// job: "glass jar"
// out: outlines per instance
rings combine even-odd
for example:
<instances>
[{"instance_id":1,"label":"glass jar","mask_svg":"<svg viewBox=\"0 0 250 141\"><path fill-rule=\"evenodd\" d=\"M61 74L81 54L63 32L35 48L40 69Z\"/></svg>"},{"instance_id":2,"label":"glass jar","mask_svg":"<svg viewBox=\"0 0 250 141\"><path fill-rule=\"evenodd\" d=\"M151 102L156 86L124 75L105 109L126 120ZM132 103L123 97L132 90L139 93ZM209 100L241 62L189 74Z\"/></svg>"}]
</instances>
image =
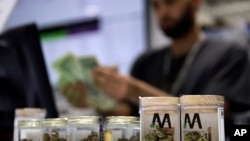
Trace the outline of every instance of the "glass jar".
<instances>
[{"instance_id":1,"label":"glass jar","mask_svg":"<svg viewBox=\"0 0 250 141\"><path fill-rule=\"evenodd\" d=\"M15 141L19 141L18 134L18 122L21 120L31 120L35 119L39 120L44 119L46 114L46 110L45 109L37 108L19 108L21 109L17 108L19 109L15 109L15 113L14 126L14 133L13 140Z\"/></svg>"},{"instance_id":2,"label":"glass jar","mask_svg":"<svg viewBox=\"0 0 250 141\"><path fill-rule=\"evenodd\" d=\"M224 97L220 96L212 95L185 95L180 98L181 108L181 112L182 134L182 141L193 139L198 140L224 141L225 139L224 128Z\"/></svg>"},{"instance_id":3,"label":"glass jar","mask_svg":"<svg viewBox=\"0 0 250 141\"><path fill-rule=\"evenodd\" d=\"M128 140L135 141L139 141L139 121L139 117L127 116L111 116L105 118L104 129L104 141L130 141Z\"/></svg>"},{"instance_id":4,"label":"glass jar","mask_svg":"<svg viewBox=\"0 0 250 141\"><path fill-rule=\"evenodd\" d=\"M65 118L53 118L51 119L46 119L41 122L42 128L42 141L66 141L67 139L67 119Z\"/></svg>"},{"instance_id":5,"label":"glass jar","mask_svg":"<svg viewBox=\"0 0 250 141\"><path fill-rule=\"evenodd\" d=\"M133 121L132 121L131 125L132 131L132 136L128 139L131 141L140 141L140 121L139 117L137 118Z\"/></svg>"},{"instance_id":6,"label":"glass jar","mask_svg":"<svg viewBox=\"0 0 250 141\"><path fill-rule=\"evenodd\" d=\"M41 137L41 121L39 120L21 120L19 121L18 122L18 141L40 141Z\"/></svg>"},{"instance_id":7,"label":"glass jar","mask_svg":"<svg viewBox=\"0 0 250 141\"><path fill-rule=\"evenodd\" d=\"M100 121L99 123L100 118L97 116L82 116L80 117L72 117L68 118L68 124L67 128L68 132L68 141L99 141L100 139Z\"/></svg>"},{"instance_id":8,"label":"glass jar","mask_svg":"<svg viewBox=\"0 0 250 141\"><path fill-rule=\"evenodd\" d=\"M140 109L141 131L141 141L147 141L162 140L169 141L180 141L180 111L179 98L175 97L140 97Z\"/></svg>"}]
</instances>

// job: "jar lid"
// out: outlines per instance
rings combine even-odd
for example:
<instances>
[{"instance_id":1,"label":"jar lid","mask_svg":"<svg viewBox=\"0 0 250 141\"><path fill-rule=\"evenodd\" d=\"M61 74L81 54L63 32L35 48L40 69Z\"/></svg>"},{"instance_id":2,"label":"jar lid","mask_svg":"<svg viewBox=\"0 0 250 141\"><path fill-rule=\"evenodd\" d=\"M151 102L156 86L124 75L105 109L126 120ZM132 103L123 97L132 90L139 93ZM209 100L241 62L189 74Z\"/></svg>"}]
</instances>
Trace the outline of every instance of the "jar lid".
<instances>
[{"instance_id":1,"label":"jar lid","mask_svg":"<svg viewBox=\"0 0 250 141\"><path fill-rule=\"evenodd\" d=\"M140 120L139 117L131 116L109 116L105 118L105 122L108 124L110 123L111 124L135 124L139 123Z\"/></svg>"},{"instance_id":2,"label":"jar lid","mask_svg":"<svg viewBox=\"0 0 250 141\"><path fill-rule=\"evenodd\" d=\"M75 116L77 117L72 117L68 118L68 124L74 125L77 124L92 124L99 123L100 117L96 116Z\"/></svg>"},{"instance_id":3,"label":"jar lid","mask_svg":"<svg viewBox=\"0 0 250 141\"><path fill-rule=\"evenodd\" d=\"M175 105L179 104L179 98L177 97L140 97L140 105L143 106L164 106Z\"/></svg>"},{"instance_id":4,"label":"jar lid","mask_svg":"<svg viewBox=\"0 0 250 141\"><path fill-rule=\"evenodd\" d=\"M50 119L45 119L41 121L42 126L53 127L62 127L67 125L67 118L48 118Z\"/></svg>"},{"instance_id":5,"label":"jar lid","mask_svg":"<svg viewBox=\"0 0 250 141\"><path fill-rule=\"evenodd\" d=\"M19 108L21 109L16 109L15 111L15 115L18 117L41 117L41 118L45 117L46 113L46 110L41 108Z\"/></svg>"},{"instance_id":6,"label":"jar lid","mask_svg":"<svg viewBox=\"0 0 250 141\"><path fill-rule=\"evenodd\" d=\"M35 119L31 119L33 120L19 120L18 123L18 127L23 128L30 128L41 127L41 120Z\"/></svg>"},{"instance_id":7,"label":"jar lid","mask_svg":"<svg viewBox=\"0 0 250 141\"><path fill-rule=\"evenodd\" d=\"M224 104L224 98L223 96L215 95L185 95L180 97L180 102L181 104L192 105L203 105L218 104Z\"/></svg>"}]
</instances>

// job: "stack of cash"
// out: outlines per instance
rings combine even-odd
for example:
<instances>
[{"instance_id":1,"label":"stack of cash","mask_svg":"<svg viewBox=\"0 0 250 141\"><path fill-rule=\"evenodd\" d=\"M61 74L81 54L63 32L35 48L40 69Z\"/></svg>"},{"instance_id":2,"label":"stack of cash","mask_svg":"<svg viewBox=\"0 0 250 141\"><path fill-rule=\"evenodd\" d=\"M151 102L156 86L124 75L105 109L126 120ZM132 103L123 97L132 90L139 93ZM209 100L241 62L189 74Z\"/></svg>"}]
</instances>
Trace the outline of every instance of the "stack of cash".
<instances>
[{"instance_id":1,"label":"stack of cash","mask_svg":"<svg viewBox=\"0 0 250 141\"><path fill-rule=\"evenodd\" d=\"M97 87L91 74L91 71L97 67L98 66L98 62L95 56L91 56L79 57L79 58L70 53L63 56L54 63L53 66L58 73L59 73L58 86L60 90L66 90L67 96L70 103L77 103L81 102L79 96L84 98L90 106L92 106L100 110L104 111L109 110L115 106L116 102L105 94L102 90ZM76 87L68 87L75 84L81 84L84 88L83 87L81 93ZM84 95L84 91L83 89L86 89L86 93ZM67 89L64 88L67 86ZM65 91L61 93L65 93Z\"/></svg>"}]
</instances>

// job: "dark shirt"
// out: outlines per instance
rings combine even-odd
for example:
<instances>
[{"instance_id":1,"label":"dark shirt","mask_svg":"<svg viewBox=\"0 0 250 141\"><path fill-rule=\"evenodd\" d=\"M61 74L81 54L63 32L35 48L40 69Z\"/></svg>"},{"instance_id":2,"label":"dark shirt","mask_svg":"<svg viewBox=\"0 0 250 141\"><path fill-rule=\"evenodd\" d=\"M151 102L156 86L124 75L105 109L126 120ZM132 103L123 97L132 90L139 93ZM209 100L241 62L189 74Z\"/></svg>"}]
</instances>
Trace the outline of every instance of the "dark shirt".
<instances>
[{"instance_id":1,"label":"dark shirt","mask_svg":"<svg viewBox=\"0 0 250 141\"><path fill-rule=\"evenodd\" d=\"M166 89L169 93L170 92L173 86L173 85L177 78L180 72L180 71L182 68L186 58L186 56L182 56L178 57L171 57L170 62L171 60L170 65L170 70L169 75L165 76L166 80ZM163 83L164 85L164 82Z\"/></svg>"},{"instance_id":2,"label":"dark shirt","mask_svg":"<svg viewBox=\"0 0 250 141\"><path fill-rule=\"evenodd\" d=\"M207 39L205 43L201 47L199 51L187 71L187 74L184 78L176 94L172 95L179 96L182 94L213 94L220 95L224 96L226 100L231 104L230 111L234 113L240 113L246 111L250 109L249 78L249 74L248 51L247 47L242 47L236 44L232 43L228 43L217 41ZM169 93L170 93L172 83L173 83L178 75L180 69L183 64L183 58L179 60L179 59L173 61L172 64L169 64L170 61L165 58L170 59L170 50L167 46L166 48L164 48L148 52L139 57L134 64L131 73L132 76ZM164 69L165 66L170 67L170 69Z\"/></svg>"}]
</instances>

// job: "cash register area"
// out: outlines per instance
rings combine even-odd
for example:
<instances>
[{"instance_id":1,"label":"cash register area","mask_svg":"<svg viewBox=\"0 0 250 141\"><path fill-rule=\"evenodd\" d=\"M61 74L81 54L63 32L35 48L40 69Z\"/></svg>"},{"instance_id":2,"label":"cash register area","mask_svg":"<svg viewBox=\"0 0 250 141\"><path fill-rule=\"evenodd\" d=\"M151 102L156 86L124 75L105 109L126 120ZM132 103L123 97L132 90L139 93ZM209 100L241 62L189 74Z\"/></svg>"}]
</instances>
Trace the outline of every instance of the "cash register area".
<instances>
[{"instance_id":1,"label":"cash register area","mask_svg":"<svg viewBox=\"0 0 250 141\"><path fill-rule=\"evenodd\" d=\"M101 116L96 109L106 110L115 107L117 103L108 97L94 85L93 78L90 77L93 69L98 66L102 66L115 67L122 75L129 75L134 61L143 53L147 51L159 49L171 43L171 40L165 37L160 30L154 16L152 7L149 0L10 0L0 0L0 92L7 94L0 96L0 141L32 141L25 138L28 136L34 140L41 141L65 141L70 138L73 141L97 141L104 138L108 141L112 141L112 133L108 131L101 135L104 123L100 118ZM199 20L204 29L213 23L213 16L218 18L223 17L228 18L230 22L234 22L234 28L218 28L214 30L206 32L208 36L220 40L235 41L241 43L248 43L250 40L250 17L250 10L249 6L244 6L250 4L248 0L242 2L234 1L228 3L223 1L217 3L209 2L204 0L199 13ZM113 133L120 137L113 140L118 141L140 141L140 130L139 117L116 117L110 116L105 119L105 129L112 129ZM86 94L87 99L78 99L78 97L64 98L72 93L80 93L83 91L81 83L84 82L89 90ZM1 3L8 3L5 1L12 2L11 10L7 16L3 16L5 8ZM72 105L68 100L78 103L82 100L82 105ZM42 124L47 127L41 134L40 125ZM35 95L27 97L27 94L35 93ZM232 8L236 3L239 8ZM63 128L53 129L54 126ZM77 125L86 125L84 128ZM246 36L241 36L243 31ZM39 120L49 118L45 121ZM116 123L125 123L117 125ZM9 93L14 93L14 96Z\"/></svg>"}]
</instances>

